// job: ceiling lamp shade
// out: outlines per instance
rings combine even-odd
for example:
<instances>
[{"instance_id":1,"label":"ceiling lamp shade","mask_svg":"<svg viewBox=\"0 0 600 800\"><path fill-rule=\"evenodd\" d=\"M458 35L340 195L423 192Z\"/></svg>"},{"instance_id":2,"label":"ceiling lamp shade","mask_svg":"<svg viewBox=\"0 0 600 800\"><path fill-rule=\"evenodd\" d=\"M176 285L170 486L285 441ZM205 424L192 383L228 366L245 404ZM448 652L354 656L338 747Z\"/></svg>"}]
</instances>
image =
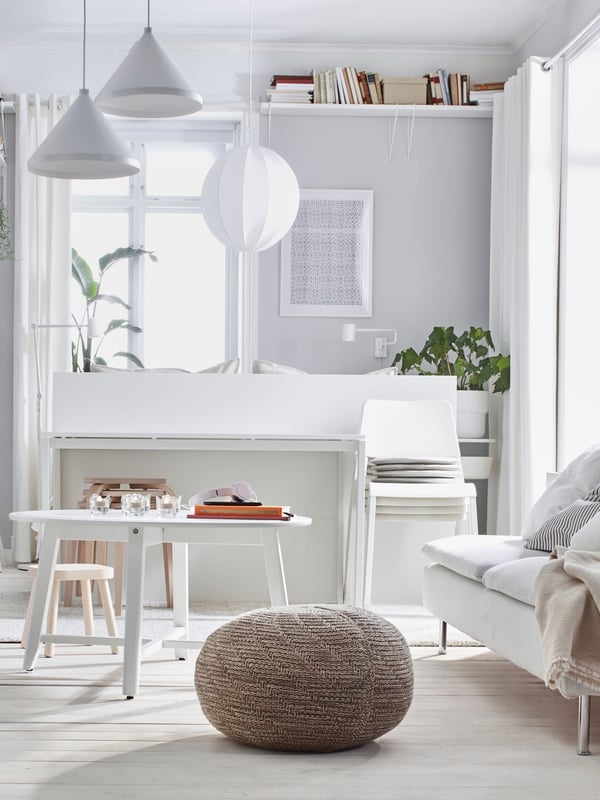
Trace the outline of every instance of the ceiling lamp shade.
<instances>
[{"instance_id":1,"label":"ceiling lamp shade","mask_svg":"<svg viewBox=\"0 0 600 800\"><path fill-rule=\"evenodd\" d=\"M101 110L114 115L144 118L158 118L180 116L193 113L202 109L202 98L195 91L181 71L174 63L153 35L152 29L149 25L144 30L142 37L133 45L129 53L96 97L96 103Z\"/></svg>"},{"instance_id":2,"label":"ceiling lamp shade","mask_svg":"<svg viewBox=\"0 0 600 800\"><path fill-rule=\"evenodd\" d=\"M213 235L221 242L239 251L261 251L273 246L289 231L297 215L299 204L299 186L294 172L284 159L272 150L253 144L249 144L229 150L212 166L205 179L202 194L202 204L205 220Z\"/></svg>"},{"instance_id":3,"label":"ceiling lamp shade","mask_svg":"<svg viewBox=\"0 0 600 800\"><path fill-rule=\"evenodd\" d=\"M115 178L136 174L140 169L140 164L132 155L128 145L118 137L90 97L88 89L82 88L77 98L28 161L28 170L32 173L51 178L76 179L94 179Z\"/></svg>"}]
</instances>

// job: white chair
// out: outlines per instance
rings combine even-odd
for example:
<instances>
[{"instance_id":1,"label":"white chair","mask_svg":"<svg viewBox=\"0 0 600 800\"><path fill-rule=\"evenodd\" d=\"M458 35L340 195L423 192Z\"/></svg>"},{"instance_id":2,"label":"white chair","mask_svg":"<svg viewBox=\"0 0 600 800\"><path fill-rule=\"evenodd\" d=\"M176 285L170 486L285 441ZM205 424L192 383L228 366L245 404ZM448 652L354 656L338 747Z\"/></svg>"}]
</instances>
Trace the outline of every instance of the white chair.
<instances>
[{"instance_id":1,"label":"white chair","mask_svg":"<svg viewBox=\"0 0 600 800\"><path fill-rule=\"evenodd\" d=\"M477 534L476 490L474 485L464 481L454 416L450 404L445 401L404 401L369 399L362 408L361 432L365 437L366 453L368 461L367 473L365 549L358 557L365 557L362 572L364 585L363 604L369 605L371 598L375 527L377 518L402 522L434 523L439 522L455 522L457 533Z\"/></svg>"}]
</instances>

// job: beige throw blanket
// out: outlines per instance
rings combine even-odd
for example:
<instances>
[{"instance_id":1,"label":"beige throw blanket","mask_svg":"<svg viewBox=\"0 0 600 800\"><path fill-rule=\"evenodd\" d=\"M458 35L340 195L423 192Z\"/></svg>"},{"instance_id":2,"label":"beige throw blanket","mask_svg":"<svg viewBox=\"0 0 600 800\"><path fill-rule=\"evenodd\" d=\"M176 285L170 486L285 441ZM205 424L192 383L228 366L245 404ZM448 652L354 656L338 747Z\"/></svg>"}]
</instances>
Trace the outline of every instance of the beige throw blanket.
<instances>
[{"instance_id":1,"label":"beige throw blanket","mask_svg":"<svg viewBox=\"0 0 600 800\"><path fill-rule=\"evenodd\" d=\"M600 692L600 552L592 552L557 548L548 563L543 566L535 580L536 602L535 611L542 638L546 685L561 692L561 679L565 678L578 682L593 692Z\"/></svg>"}]
</instances>

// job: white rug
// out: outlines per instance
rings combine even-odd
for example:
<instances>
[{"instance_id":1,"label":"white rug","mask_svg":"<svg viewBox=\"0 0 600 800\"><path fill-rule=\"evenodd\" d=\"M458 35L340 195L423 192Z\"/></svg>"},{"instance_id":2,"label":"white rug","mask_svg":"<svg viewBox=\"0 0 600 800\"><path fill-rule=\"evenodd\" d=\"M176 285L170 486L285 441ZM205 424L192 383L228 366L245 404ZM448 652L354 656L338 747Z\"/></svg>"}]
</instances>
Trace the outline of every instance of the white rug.
<instances>
[{"instance_id":1,"label":"white rug","mask_svg":"<svg viewBox=\"0 0 600 800\"><path fill-rule=\"evenodd\" d=\"M400 630L410 646L436 646L439 640L439 621L421 606L413 605L373 606L369 609L388 620ZM4 579L8 577L5 572L0 574L0 636L0 642L20 642L29 594L27 576L23 582L16 575L10 582ZM264 604L235 602L215 603L192 603L190 610L190 639L203 640L212 632L239 614L264 606ZM144 638L159 639L171 629L172 611L164 607L146 606L144 614L142 633ZM78 604L70 608L60 607L56 633L83 635L82 611ZM448 644L452 646L474 646L473 640L458 630L448 627ZM101 635L106 631L101 607L94 607L96 632ZM125 619L117 618L117 627L122 635Z\"/></svg>"}]
</instances>

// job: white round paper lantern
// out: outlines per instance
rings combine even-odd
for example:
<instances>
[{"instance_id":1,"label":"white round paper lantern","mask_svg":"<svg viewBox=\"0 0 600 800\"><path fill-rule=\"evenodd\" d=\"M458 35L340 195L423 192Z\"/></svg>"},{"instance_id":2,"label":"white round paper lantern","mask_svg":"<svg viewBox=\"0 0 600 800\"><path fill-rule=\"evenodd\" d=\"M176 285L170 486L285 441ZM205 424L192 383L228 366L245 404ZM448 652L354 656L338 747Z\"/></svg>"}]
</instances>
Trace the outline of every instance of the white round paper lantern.
<instances>
[{"instance_id":1,"label":"white round paper lantern","mask_svg":"<svg viewBox=\"0 0 600 800\"><path fill-rule=\"evenodd\" d=\"M294 172L284 159L274 151L254 144L249 144L235 148L225 153L212 167L206 177L202 193L202 203L205 220L210 230L219 241L239 251L259 251L267 249L279 241L290 229L296 217L299 204L299 186Z\"/></svg>"}]
</instances>

